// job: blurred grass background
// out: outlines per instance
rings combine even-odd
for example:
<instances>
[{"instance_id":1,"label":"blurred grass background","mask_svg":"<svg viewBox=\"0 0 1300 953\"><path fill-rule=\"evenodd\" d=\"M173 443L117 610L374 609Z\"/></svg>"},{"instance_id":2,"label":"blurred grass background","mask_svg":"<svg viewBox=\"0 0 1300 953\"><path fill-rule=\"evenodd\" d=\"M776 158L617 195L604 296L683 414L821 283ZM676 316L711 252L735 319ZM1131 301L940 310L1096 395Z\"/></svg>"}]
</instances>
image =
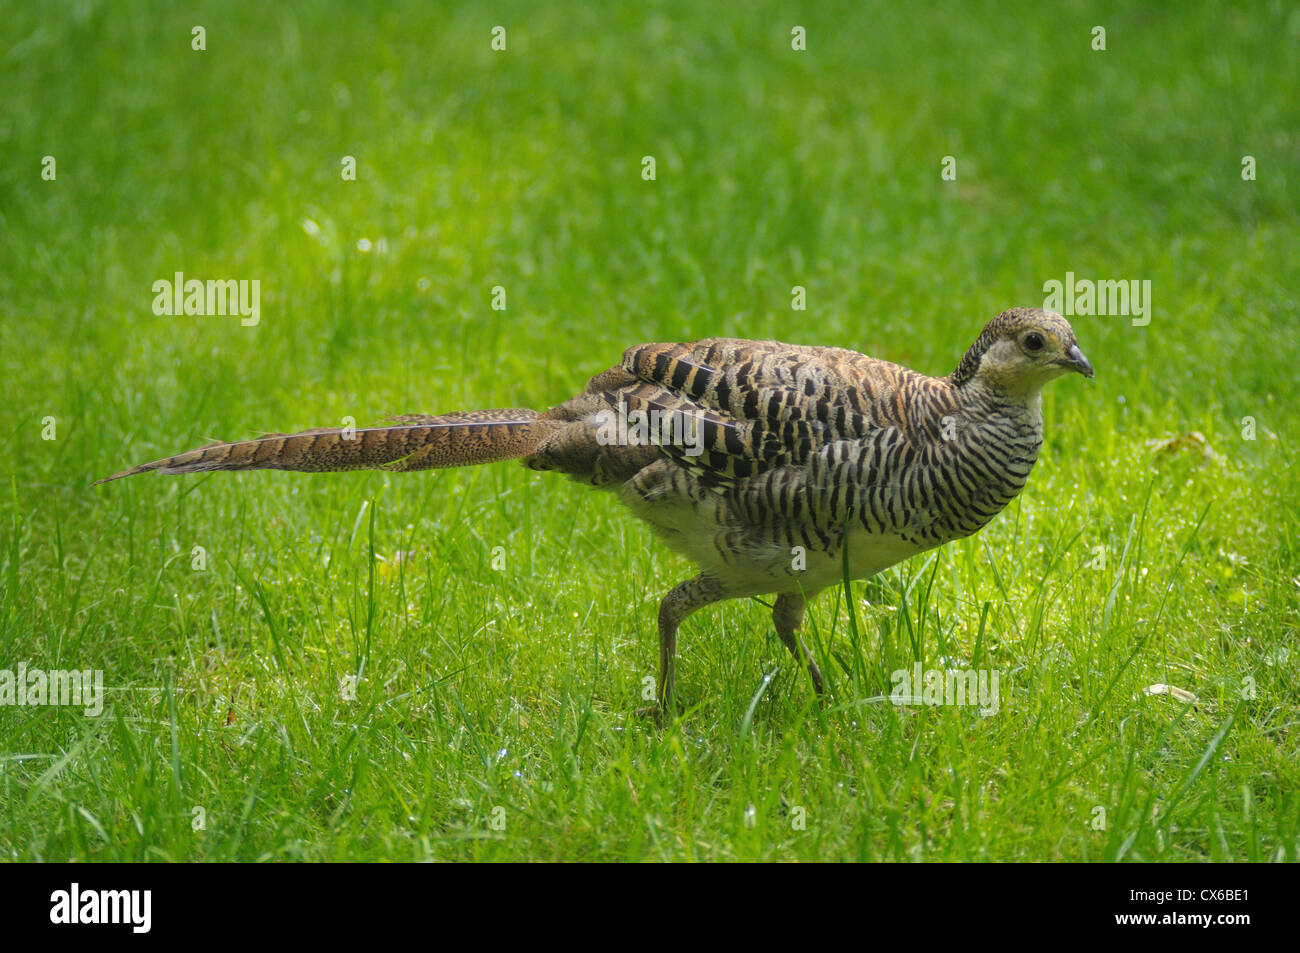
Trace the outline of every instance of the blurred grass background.
<instances>
[{"instance_id":1,"label":"blurred grass background","mask_svg":"<svg viewBox=\"0 0 1300 953\"><path fill-rule=\"evenodd\" d=\"M0 28L0 341L5 447L0 667L103 668L113 691L102 719L60 709L0 708L0 849L21 859L689 859L1294 859L1300 849L1296 398L1300 389L1296 248L1300 14L1292 4L963 4L775 4L447 5L55 3L5 6ZM413 412L558 403L638 342L728 335L847 346L935 374L947 374L986 320L1010 305L1041 305L1045 280L1080 277L1150 279L1155 303L1149 327L1116 316L1073 319L1098 379L1057 383L1046 392L1047 444L1026 493L981 534L854 588L866 640L847 644L842 597L820 599L813 619L839 652L867 658L878 681L840 685L830 712L818 713L755 602L704 611L683 629L679 681L693 712L662 736L628 717L657 662L654 605L689 569L605 498L510 466L412 475L259 473L88 485L116 469L204 442ZM928 665L987 663L1013 673L1000 716L865 703L917 655ZM261 280L261 321L153 315L153 281L185 276ZM1147 441L1199 430L1216 455L1154 453ZM1197 693L1195 706L1141 692L1158 681ZM807 287L808 311L790 309L792 286ZM356 702L338 691L347 675L361 676ZM506 26L507 51L489 49L493 26ZM357 181L341 180L342 156L357 157ZM790 50L794 25L807 28L807 51ZM507 310L490 309L494 285L507 288ZM657 158L657 180L641 180L644 155ZM57 180L40 178L43 156L56 157Z\"/></svg>"}]
</instances>

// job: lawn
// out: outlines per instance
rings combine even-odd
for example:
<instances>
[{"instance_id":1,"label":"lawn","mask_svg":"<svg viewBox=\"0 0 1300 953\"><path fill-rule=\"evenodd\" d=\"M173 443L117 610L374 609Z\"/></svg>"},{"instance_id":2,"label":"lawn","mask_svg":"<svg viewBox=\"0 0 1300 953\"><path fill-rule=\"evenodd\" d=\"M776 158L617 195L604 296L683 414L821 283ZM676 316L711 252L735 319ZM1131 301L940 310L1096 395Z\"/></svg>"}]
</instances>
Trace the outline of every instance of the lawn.
<instances>
[{"instance_id":1,"label":"lawn","mask_svg":"<svg viewBox=\"0 0 1300 953\"><path fill-rule=\"evenodd\" d=\"M0 704L0 857L21 860L1295 860L1300 853L1300 428L1300 266L1296 180L1300 183L1300 14L1290 4L936 4L463 4L121 4L82 2L10 5L0 25L0 358L5 472L0 494L0 669L102 670L104 709ZM680 634L681 718L660 730L633 714L657 665L656 603L693 570L606 496L512 464L420 473L147 475L96 487L98 477L206 442L421 412L558 404L640 342L732 336L850 347L936 375L948 374L986 321L1008 306L1043 306L1045 282L1084 279L1150 281L1150 314L1071 317L1097 378L1059 380L1045 391L1046 444L1026 490L982 532L817 600L810 618L831 697L819 706L757 600L727 603L693 615ZM891 672L916 665L1000 671L1000 709L891 704ZM185 277L259 281L259 317L155 314L155 281Z\"/></svg>"}]
</instances>

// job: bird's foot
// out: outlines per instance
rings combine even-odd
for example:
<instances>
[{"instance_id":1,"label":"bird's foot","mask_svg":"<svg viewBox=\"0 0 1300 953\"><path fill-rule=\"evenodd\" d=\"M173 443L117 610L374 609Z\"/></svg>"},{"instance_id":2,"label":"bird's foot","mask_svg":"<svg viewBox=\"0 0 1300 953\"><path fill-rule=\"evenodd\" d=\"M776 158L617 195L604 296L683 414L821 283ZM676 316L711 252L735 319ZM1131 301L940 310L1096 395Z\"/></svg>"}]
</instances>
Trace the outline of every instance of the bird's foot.
<instances>
[{"instance_id":1,"label":"bird's foot","mask_svg":"<svg viewBox=\"0 0 1300 953\"><path fill-rule=\"evenodd\" d=\"M660 704L643 707L635 710L634 715L640 719L653 721L656 727L662 729L666 720L665 708Z\"/></svg>"}]
</instances>

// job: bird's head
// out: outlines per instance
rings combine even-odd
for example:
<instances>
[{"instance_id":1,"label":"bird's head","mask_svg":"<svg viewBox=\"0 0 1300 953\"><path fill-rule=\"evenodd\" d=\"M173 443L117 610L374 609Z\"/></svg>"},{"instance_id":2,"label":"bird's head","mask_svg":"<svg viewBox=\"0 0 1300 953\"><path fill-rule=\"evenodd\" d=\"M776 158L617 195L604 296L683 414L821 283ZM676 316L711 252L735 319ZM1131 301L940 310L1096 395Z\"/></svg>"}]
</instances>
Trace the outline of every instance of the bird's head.
<instances>
[{"instance_id":1,"label":"bird's head","mask_svg":"<svg viewBox=\"0 0 1300 953\"><path fill-rule=\"evenodd\" d=\"M1045 383L1068 372L1077 372L1089 378L1094 376L1093 368L1080 349L1071 326L1061 315L1035 308L1018 308L1005 311L989 322L963 357L951 379L959 386L973 380L1001 393L1028 396L1036 395Z\"/></svg>"}]
</instances>

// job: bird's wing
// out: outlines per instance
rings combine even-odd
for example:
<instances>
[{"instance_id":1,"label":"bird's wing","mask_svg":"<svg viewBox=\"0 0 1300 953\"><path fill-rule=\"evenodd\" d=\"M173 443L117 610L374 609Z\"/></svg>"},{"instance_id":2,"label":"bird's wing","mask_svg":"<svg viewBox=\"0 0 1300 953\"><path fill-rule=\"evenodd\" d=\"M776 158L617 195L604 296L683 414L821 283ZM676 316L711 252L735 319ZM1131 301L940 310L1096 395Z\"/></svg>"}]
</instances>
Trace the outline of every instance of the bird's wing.
<instances>
[{"instance_id":1,"label":"bird's wing","mask_svg":"<svg viewBox=\"0 0 1300 953\"><path fill-rule=\"evenodd\" d=\"M860 440L879 428L898 426L906 421L908 385L912 379L929 380L902 367L839 348L802 347L770 342L729 339L710 339L687 343L642 345L626 351L621 367L628 379L624 385L605 391L605 400L612 406L621 401L630 409L683 415L687 423L697 425L699 440L667 442L662 451L710 484L733 484L790 464L804 466L816 453L837 442Z\"/></svg>"}]
</instances>

